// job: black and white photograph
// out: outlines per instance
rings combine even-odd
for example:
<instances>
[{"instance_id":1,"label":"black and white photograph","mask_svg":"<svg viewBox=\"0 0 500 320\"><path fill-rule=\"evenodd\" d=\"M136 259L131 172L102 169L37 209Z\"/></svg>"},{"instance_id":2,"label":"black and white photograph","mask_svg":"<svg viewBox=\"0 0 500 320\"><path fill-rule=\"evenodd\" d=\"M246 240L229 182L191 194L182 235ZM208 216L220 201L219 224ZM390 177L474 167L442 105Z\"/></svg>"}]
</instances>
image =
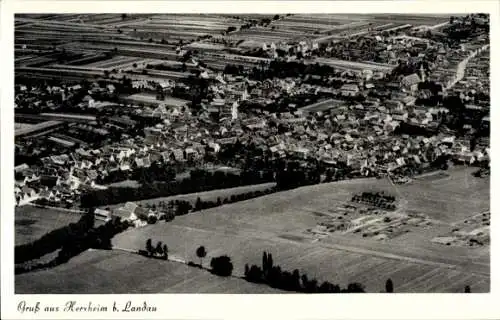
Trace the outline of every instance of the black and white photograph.
<instances>
[{"instance_id":1,"label":"black and white photograph","mask_svg":"<svg viewBox=\"0 0 500 320\"><path fill-rule=\"evenodd\" d=\"M22 294L198 293L439 293L490 292L490 86L489 15L480 13L461 15L413 14L122 14L20 14L15 16L15 292Z\"/></svg>"},{"instance_id":2,"label":"black and white photograph","mask_svg":"<svg viewBox=\"0 0 500 320\"><path fill-rule=\"evenodd\" d=\"M386 2L387 11L365 7L300 10L290 1L288 14L282 0L270 12L264 3L222 11L206 5L186 6L186 10L146 7L136 10L117 1L112 10L80 5L78 10L26 10L12 13L8 22L12 40L3 38L9 50L2 88L2 252L2 269L8 264L10 279L2 272L2 293L19 317L48 317L60 312L103 318L129 311L140 317L183 315L165 311L176 302L190 320L201 314L210 319L227 319L206 311L199 301L212 295L228 301L237 296L266 300L270 309L275 297L298 297L327 302L332 313L340 307L333 300L351 293L366 293L348 297L395 297L401 294L455 294L447 297L484 297L483 304L491 303L489 296L499 286L491 272L498 266L492 257L490 219L494 197L490 178L492 151L490 140L492 95L492 59L498 51L489 30L499 22L486 5L464 11L450 6L394 12ZM301 300L294 300L279 307L295 310ZM296 318L321 319L303 310ZM258 301L244 305L264 312ZM369 306L352 300L359 310Z\"/></svg>"}]
</instances>

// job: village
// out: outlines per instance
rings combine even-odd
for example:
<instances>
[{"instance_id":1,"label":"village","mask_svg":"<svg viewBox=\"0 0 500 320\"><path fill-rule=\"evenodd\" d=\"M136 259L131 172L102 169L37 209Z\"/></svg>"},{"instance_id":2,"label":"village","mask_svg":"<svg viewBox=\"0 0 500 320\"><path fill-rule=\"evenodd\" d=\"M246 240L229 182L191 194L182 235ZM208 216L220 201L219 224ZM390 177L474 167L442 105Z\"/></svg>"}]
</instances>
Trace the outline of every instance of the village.
<instances>
[{"instance_id":1,"label":"village","mask_svg":"<svg viewBox=\"0 0 500 320\"><path fill-rule=\"evenodd\" d=\"M195 168L227 168L261 173L260 183L276 180L276 171L264 174L263 170L272 163L295 161L304 166L315 166L320 172L320 183L348 178L390 175L397 183L407 183L412 175L447 166L450 161L460 165L489 165L489 132L488 73L479 71L490 63L486 33L451 48L435 39L440 33L423 32L403 26L399 29L372 31L355 39L311 42L300 41L296 44L264 44L258 53L265 57L234 56L234 69L230 63L218 69L203 61L207 55L216 60L228 57L223 53L214 53L210 46L217 38L195 42L176 51L177 66L191 71L180 74L178 79L148 80L134 78L140 66L130 58L124 59L99 80L82 80L72 85L63 79L51 81L57 85L18 82L16 86L16 178L15 199L18 206L34 203L78 209L82 194L94 190L103 190L120 183L144 184L144 173L168 172L151 180L178 180ZM354 57L369 43L379 55L370 63L342 60L342 51L335 53L340 44ZM171 65L155 59L143 64L143 74L151 74L150 70L161 66L172 69ZM456 94L462 102L461 116L457 117ZM281 67L289 67L284 75L277 71ZM191 53L194 45L198 54Z\"/></svg>"}]
</instances>

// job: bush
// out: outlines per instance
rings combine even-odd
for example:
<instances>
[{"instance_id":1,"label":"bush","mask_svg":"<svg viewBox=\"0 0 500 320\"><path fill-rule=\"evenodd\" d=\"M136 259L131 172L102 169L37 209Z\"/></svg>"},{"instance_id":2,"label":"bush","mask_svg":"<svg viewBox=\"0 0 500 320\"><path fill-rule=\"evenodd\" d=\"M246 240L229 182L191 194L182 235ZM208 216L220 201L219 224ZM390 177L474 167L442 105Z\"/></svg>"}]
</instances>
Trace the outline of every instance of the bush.
<instances>
[{"instance_id":1,"label":"bush","mask_svg":"<svg viewBox=\"0 0 500 320\"><path fill-rule=\"evenodd\" d=\"M212 269L212 273L221 276L231 276L233 269L233 265L230 258L226 255L218 257L212 258L210 265Z\"/></svg>"}]
</instances>

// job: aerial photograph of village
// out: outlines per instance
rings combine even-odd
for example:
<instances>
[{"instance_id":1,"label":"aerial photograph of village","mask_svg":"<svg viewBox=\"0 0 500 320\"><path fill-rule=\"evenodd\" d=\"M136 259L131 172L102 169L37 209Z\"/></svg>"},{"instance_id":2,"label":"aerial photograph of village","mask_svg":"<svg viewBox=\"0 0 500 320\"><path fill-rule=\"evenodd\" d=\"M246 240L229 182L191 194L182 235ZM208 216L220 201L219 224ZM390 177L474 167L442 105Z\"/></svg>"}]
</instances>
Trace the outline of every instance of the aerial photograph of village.
<instances>
[{"instance_id":1,"label":"aerial photograph of village","mask_svg":"<svg viewBox=\"0 0 500 320\"><path fill-rule=\"evenodd\" d=\"M15 185L15 294L291 293L490 293L490 16L486 14L191 14L77 14L16 14L14 35Z\"/></svg>"}]
</instances>

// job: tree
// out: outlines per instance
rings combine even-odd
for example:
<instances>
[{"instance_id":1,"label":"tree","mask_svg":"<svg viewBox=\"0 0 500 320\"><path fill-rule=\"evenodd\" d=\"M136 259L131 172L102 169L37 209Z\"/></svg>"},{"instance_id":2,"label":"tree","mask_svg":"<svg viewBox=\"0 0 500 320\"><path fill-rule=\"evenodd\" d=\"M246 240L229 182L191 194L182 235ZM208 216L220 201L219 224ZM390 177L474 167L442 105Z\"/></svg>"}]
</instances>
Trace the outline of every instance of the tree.
<instances>
[{"instance_id":1,"label":"tree","mask_svg":"<svg viewBox=\"0 0 500 320\"><path fill-rule=\"evenodd\" d=\"M301 277L302 287L305 288L307 287L308 282L308 278L306 274L303 274Z\"/></svg>"},{"instance_id":2,"label":"tree","mask_svg":"<svg viewBox=\"0 0 500 320\"><path fill-rule=\"evenodd\" d=\"M163 256L166 261L168 258L168 247L165 243L163 246Z\"/></svg>"},{"instance_id":3,"label":"tree","mask_svg":"<svg viewBox=\"0 0 500 320\"><path fill-rule=\"evenodd\" d=\"M389 279L391 278L387 279L385 286L385 289L387 293L392 293L394 292L393 287L393 283L391 279Z\"/></svg>"},{"instance_id":4,"label":"tree","mask_svg":"<svg viewBox=\"0 0 500 320\"><path fill-rule=\"evenodd\" d=\"M197 199L195 203L195 211L201 210L202 208L202 203L200 197L197 197Z\"/></svg>"},{"instance_id":5,"label":"tree","mask_svg":"<svg viewBox=\"0 0 500 320\"><path fill-rule=\"evenodd\" d=\"M148 224L155 224L157 221L157 217L154 215L149 215L147 219Z\"/></svg>"},{"instance_id":6,"label":"tree","mask_svg":"<svg viewBox=\"0 0 500 320\"><path fill-rule=\"evenodd\" d=\"M263 252L262 265L263 271L266 272L268 264L267 252Z\"/></svg>"},{"instance_id":7,"label":"tree","mask_svg":"<svg viewBox=\"0 0 500 320\"><path fill-rule=\"evenodd\" d=\"M220 276L231 276L233 269L233 265L230 258L226 255L222 256L218 257L212 258L210 265L212 269L212 273L213 273Z\"/></svg>"},{"instance_id":8,"label":"tree","mask_svg":"<svg viewBox=\"0 0 500 320\"><path fill-rule=\"evenodd\" d=\"M152 240L149 238L146 242L146 251L147 251L149 255L152 255L153 251Z\"/></svg>"},{"instance_id":9,"label":"tree","mask_svg":"<svg viewBox=\"0 0 500 320\"><path fill-rule=\"evenodd\" d=\"M471 293L471 289L469 285L466 285L464 289L464 292L467 293Z\"/></svg>"},{"instance_id":10,"label":"tree","mask_svg":"<svg viewBox=\"0 0 500 320\"><path fill-rule=\"evenodd\" d=\"M159 255L161 256L164 253L163 250L162 242L160 241L159 243L158 241L155 252Z\"/></svg>"},{"instance_id":11,"label":"tree","mask_svg":"<svg viewBox=\"0 0 500 320\"><path fill-rule=\"evenodd\" d=\"M348 285L347 292L352 293L364 293L365 291L364 286L362 284L358 283L351 283L349 284Z\"/></svg>"},{"instance_id":12,"label":"tree","mask_svg":"<svg viewBox=\"0 0 500 320\"><path fill-rule=\"evenodd\" d=\"M206 250L204 246L200 246L196 251L196 254L199 259L200 257L200 267L202 267L202 260L207 254Z\"/></svg>"}]
</instances>

